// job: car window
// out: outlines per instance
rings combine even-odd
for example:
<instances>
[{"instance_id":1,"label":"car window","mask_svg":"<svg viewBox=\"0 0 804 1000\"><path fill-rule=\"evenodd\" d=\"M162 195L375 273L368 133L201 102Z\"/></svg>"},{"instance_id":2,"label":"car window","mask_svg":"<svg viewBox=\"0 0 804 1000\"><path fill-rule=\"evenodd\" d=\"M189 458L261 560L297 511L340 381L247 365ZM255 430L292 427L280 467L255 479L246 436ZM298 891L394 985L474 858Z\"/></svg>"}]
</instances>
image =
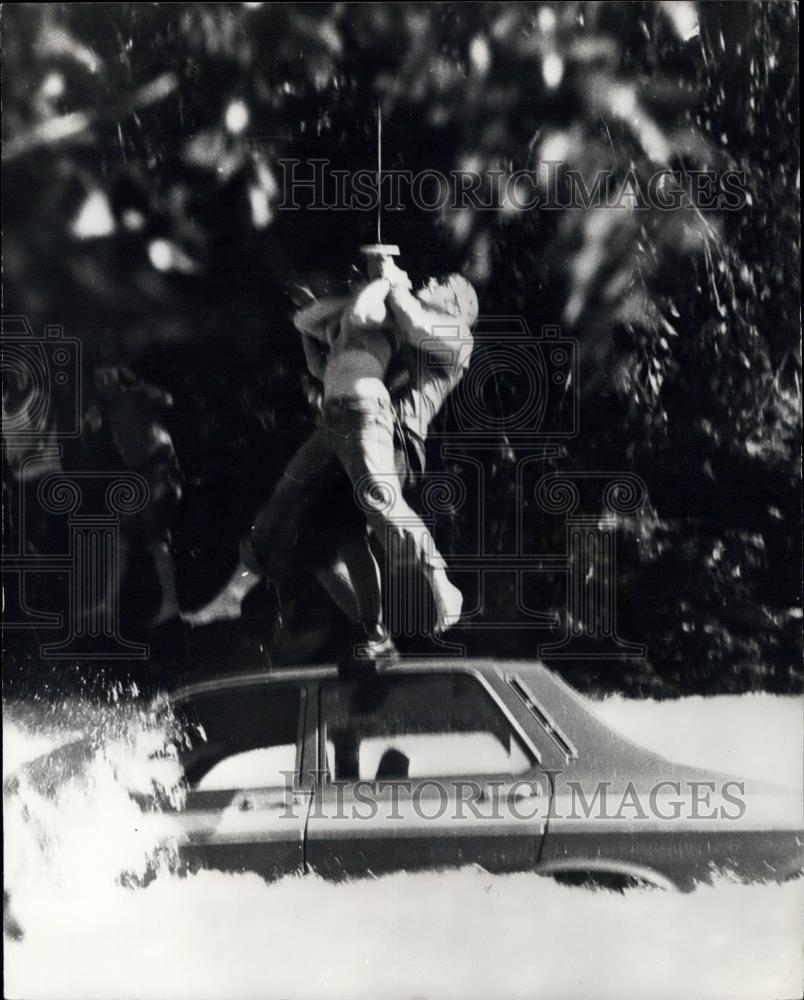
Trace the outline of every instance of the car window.
<instances>
[{"instance_id":1,"label":"car window","mask_svg":"<svg viewBox=\"0 0 804 1000\"><path fill-rule=\"evenodd\" d=\"M528 770L533 761L503 712L480 682L467 674L419 674L326 684L322 693L326 735L326 760L328 772L334 780L388 780L442 776L518 774Z\"/></svg>"},{"instance_id":2,"label":"car window","mask_svg":"<svg viewBox=\"0 0 804 1000\"><path fill-rule=\"evenodd\" d=\"M216 763L197 780L194 787L198 790L219 790L238 788L283 786L288 780L286 776L294 772L296 759L296 747L294 743L271 747L262 747L228 755Z\"/></svg>"},{"instance_id":3,"label":"car window","mask_svg":"<svg viewBox=\"0 0 804 1000\"><path fill-rule=\"evenodd\" d=\"M175 708L185 736L178 755L190 788L207 791L234 788L283 786L287 783L286 772L295 770L301 702L301 692L298 686L278 686L263 684L241 688L204 693L181 703Z\"/></svg>"}]
</instances>

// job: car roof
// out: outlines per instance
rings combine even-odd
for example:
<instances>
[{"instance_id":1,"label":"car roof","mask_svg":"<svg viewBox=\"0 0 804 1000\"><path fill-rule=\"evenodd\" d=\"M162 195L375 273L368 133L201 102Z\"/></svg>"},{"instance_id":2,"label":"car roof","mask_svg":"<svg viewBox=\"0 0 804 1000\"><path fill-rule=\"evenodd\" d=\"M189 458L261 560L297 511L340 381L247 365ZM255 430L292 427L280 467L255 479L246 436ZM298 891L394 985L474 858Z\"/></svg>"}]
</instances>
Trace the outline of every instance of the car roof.
<instances>
[{"instance_id":1,"label":"car roof","mask_svg":"<svg viewBox=\"0 0 804 1000\"><path fill-rule=\"evenodd\" d=\"M355 673L341 674L336 664L328 664L285 667L275 669L218 675L180 687L169 695L169 701L181 701L196 695L264 684L301 683L320 680L353 680L359 675ZM569 687L538 661L502 660L491 658L428 657L405 657L384 669L379 675L366 670L366 677L452 672L467 673L500 673L521 672L543 674L563 687Z\"/></svg>"},{"instance_id":2,"label":"car roof","mask_svg":"<svg viewBox=\"0 0 804 1000\"><path fill-rule=\"evenodd\" d=\"M367 675L380 677L434 673L462 673L518 679L524 695L535 703L534 707L547 711L543 713L582 751L573 761L576 768L611 779L630 774L649 773L672 777L682 773L688 776L711 777L709 773L674 763L627 738L598 715L592 702L538 660L423 656L403 658L376 675L367 671ZM301 683L323 680L354 681L355 674L340 674L335 663L220 675L182 687L167 697L174 704L195 696L264 684Z\"/></svg>"}]
</instances>

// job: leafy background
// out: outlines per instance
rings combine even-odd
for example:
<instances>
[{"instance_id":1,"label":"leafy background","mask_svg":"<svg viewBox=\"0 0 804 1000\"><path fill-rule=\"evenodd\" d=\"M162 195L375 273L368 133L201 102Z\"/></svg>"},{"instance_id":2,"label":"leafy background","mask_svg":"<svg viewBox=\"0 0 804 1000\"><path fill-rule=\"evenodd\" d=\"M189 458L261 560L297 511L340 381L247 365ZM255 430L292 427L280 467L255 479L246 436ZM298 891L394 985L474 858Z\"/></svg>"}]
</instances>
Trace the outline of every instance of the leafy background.
<instances>
[{"instance_id":1,"label":"leafy background","mask_svg":"<svg viewBox=\"0 0 804 1000\"><path fill-rule=\"evenodd\" d=\"M745 171L747 203L739 212L572 210L554 212L499 210L387 213L384 236L401 244L412 276L458 267L476 283L485 314L522 313L533 328L556 322L580 343L581 433L551 466L558 471L612 469L641 475L650 490L645 508L618 526L620 631L649 650L643 662L562 666L578 684L646 693L800 689L800 448L798 12L794 3L428 3L424 4L18 4L4 7L4 313L26 315L35 331L54 321L82 340L87 393L83 436L64 451L65 468L144 467L154 428L171 436L175 457L152 462L153 484L175 500L164 505L183 609L198 607L220 590L237 562L237 543L290 453L311 427L301 352L289 317L288 282L303 280L318 292L339 284L374 224L368 214L279 211L282 158L328 158L334 170L374 167L376 105L383 103L385 166L405 170L517 170L554 158L592 183L600 169L646 179L660 167ZM157 674L179 661L191 671L229 656L242 664L262 657L267 610L259 605L235 625L146 628L159 594L153 569L144 555L132 559L124 589L128 626L148 636ZM513 536L515 446L503 436L487 458L486 528L490 547L504 553ZM97 371L123 367L167 407L122 431L97 385ZM545 632L455 632L477 653L528 655ZM339 626L312 588L298 597L308 608L309 656L330 655ZM565 545L563 523L543 517L525 496L529 548L559 554ZM529 582L528 605L563 614L563 578L545 572ZM10 673L31 679L36 663L31 636L8 634ZM438 525L446 552L468 547L470 508ZM489 621L513 613L513 586L502 582L484 604ZM600 497L583 494L582 512L597 514ZM49 545L46 531L29 545ZM83 678L98 667L78 663Z\"/></svg>"}]
</instances>

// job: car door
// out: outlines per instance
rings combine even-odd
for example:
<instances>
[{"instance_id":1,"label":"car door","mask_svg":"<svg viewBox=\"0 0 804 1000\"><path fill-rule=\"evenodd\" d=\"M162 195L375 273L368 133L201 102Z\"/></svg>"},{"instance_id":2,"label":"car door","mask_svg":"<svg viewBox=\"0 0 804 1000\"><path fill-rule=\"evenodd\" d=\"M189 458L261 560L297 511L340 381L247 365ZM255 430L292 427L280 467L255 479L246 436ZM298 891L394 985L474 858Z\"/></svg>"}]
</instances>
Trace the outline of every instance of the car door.
<instances>
[{"instance_id":1,"label":"car door","mask_svg":"<svg viewBox=\"0 0 804 1000\"><path fill-rule=\"evenodd\" d=\"M329 876L478 864L492 871L532 869L538 858L547 807L546 789L537 770L538 752L480 674L449 670L438 672L387 673L375 678L323 681L318 692L320 777L308 817L306 855L311 868Z\"/></svg>"},{"instance_id":2,"label":"car door","mask_svg":"<svg viewBox=\"0 0 804 1000\"><path fill-rule=\"evenodd\" d=\"M254 871L270 879L304 868L303 840L309 797L298 785L303 744L305 691L301 684L279 684L263 682L197 692L173 706L182 732L179 755L187 788L184 806L177 815L181 831L180 852L192 868L208 867L231 871Z\"/></svg>"}]
</instances>

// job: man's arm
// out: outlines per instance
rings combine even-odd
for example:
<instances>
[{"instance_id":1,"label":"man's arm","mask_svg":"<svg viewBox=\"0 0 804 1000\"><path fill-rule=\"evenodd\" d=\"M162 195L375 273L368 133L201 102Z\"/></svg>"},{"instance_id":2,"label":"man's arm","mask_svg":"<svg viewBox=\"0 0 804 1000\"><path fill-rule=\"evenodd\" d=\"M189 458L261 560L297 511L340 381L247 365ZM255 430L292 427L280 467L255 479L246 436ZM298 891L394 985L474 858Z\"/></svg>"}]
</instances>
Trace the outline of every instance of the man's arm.
<instances>
[{"instance_id":1,"label":"man's arm","mask_svg":"<svg viewBox=\"0 0 804 1000\"><path fill-rule=\"evenodd\" d=\"M302 344L308 369L311 375L316 379L323 382L329 350L327 346L319 340L305 333L302 333Z\"/></svg>"},{"instance_id":2,"label":"man's arm","mask_svg":"<svg viewBox=\"0 0 804 1000\"><path fill-rule=\"evenodd\" d=\"M327 331L327 325L335 317L340 314L349 300L347 297L338 296L322 298L299 310L293 315L293 323L299 332L322 343L328 344Z\"/></svg>"},{"instance_id":3,"label":"man's arm","mask_svg":"<svg viewBox=\"0 0 804 1000\"><path fill-rule=\"evenodd\" d=\"M345 313L345 321L360 329L380 326L388 319L387 310L385 301L391 287L389 281L383 278L377 278L368 283L356 295Z\"/></svg>"},{"instance_id":4,"label":"man's arm","mask_svg":"<svg viewBox=\"0 0 804 1000\"><path fill-rule=\"evenodd\" d=\"M472 336L466 324L459 318L426 305L407 289L397 286L389 292L387 301L404 340L416 349L425 343L432 347L433 340L441 341L437 354L443 354L443 363L445 367L458 364L464 365L468 364L472 349Z\"/></svg>"}]
</instances>

